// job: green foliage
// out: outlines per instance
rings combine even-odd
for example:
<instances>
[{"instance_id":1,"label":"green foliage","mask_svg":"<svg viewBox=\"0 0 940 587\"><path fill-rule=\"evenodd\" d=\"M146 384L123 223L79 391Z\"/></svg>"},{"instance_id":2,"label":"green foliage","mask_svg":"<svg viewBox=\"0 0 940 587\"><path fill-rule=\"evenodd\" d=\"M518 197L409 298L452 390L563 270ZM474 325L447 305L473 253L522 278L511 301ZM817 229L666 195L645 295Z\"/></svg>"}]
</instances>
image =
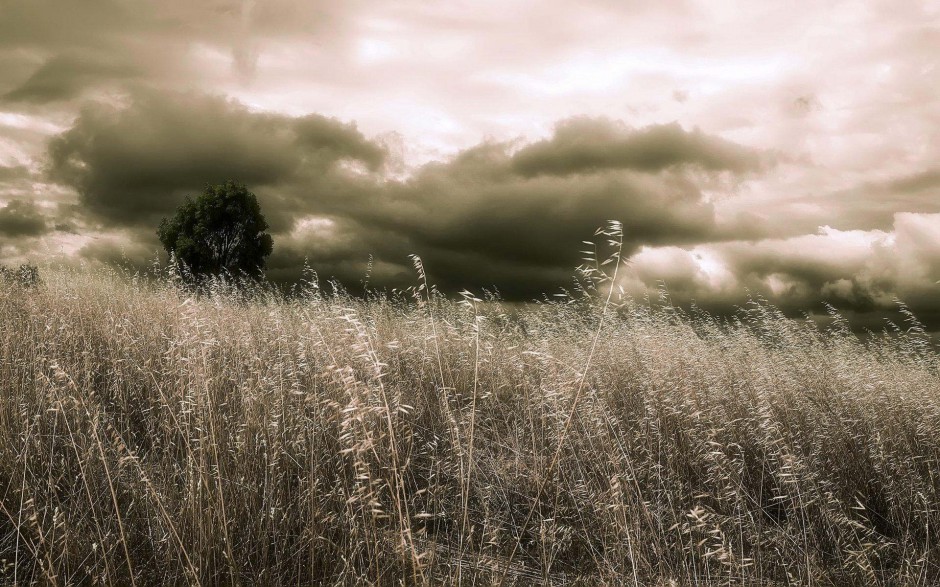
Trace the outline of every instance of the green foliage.
<instances>
[{"instance_id":1,"label":"green foliage","mask_svg":"<svg viewBox=\"0 0 940 587\"><path fill-rule=\"evenodd\" d=\"M195 199L188 197L171 218L165 218L161 223L157 233L166 251L173 257L189 280L199 282L209 276L259 277L263 271L266 257L271 254L273 247L272 237L264 231L269 228L255 196L241 183L229 181L223 184L214 186L207 185L202 195Z\"/></svg>"}]
</instances>

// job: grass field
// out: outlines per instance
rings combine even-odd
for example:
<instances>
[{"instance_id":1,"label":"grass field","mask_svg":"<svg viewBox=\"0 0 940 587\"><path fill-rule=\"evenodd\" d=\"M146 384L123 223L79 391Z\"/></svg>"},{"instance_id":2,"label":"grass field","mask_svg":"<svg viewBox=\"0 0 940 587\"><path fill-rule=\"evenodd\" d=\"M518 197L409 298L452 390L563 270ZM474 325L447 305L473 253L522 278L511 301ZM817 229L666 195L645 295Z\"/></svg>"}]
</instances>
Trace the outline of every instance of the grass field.
<instances>
[{"instance_id":1,"label":"grass field","mask_svg":"<svg viewBox=\"0 0 940 587\"><path fill-rule=\"evenodd\" d=\"M108 273L46 272L38 289L0 284L0 584L223 585L423 585L935 585L940 583L940 367L937 352L919 330L860 342L839 320L826 329L784 318L766 304L750 303L735 320L723 321L673 308L588 295L517 309L467 298L461 304L421 290L415 298L362 300L310 290L298 297L187 296L170 285L153 285Z\"/></svg>"}]
</instances>

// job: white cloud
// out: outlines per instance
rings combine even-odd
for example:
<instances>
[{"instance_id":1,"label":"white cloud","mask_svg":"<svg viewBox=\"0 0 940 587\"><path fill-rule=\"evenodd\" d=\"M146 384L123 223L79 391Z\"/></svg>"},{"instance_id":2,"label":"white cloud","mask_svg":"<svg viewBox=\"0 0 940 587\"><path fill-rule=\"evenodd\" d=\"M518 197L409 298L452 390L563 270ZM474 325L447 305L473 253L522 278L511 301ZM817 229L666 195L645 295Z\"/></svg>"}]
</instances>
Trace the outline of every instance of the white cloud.
<instances>
[{"instance_id":1,"label":"white cloud","mask_svg":"<svg viewBox=\"0 0 940 587\"><path fill-rule=\"evenodd\" d=\"M670 247L646 247L630 259L630 268L620 284L631 295L641 296L665 283L675 300L717 306L743 304L747 292L763 295L771 301L789 309L820 310L824 302L855 311L885 310L892 307L896 298L933 312L940 311L940 241L940 214L898 213L891 231L843 231L824 226L817 234L749 242L738 241L703 244L688 248Z\"/></svg>"}]
</instances>

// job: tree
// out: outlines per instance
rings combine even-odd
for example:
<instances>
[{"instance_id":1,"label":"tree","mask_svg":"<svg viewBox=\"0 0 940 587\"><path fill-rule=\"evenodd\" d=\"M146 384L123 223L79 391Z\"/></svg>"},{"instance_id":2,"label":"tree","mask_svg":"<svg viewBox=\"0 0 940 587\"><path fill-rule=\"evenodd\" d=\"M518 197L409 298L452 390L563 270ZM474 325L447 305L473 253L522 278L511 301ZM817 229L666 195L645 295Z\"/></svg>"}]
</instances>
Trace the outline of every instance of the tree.
<instances>
[{"instance_id":1,"label":"tree","mask_svg":"<svg viewBox=\"0 0 940 587\"><path fill-rule=\"evenodd\" d=\"M214 186L207 185L202 195L196 198L188 197L172 218L163 218L157 233L165 249L186 271L193 281L200 282L209 276L258 277L262 274L267 256L271 254L273 247L272 237L264 231L269 228L255 196L243 184L233 181Z\"/></svg>"}]
</instances>

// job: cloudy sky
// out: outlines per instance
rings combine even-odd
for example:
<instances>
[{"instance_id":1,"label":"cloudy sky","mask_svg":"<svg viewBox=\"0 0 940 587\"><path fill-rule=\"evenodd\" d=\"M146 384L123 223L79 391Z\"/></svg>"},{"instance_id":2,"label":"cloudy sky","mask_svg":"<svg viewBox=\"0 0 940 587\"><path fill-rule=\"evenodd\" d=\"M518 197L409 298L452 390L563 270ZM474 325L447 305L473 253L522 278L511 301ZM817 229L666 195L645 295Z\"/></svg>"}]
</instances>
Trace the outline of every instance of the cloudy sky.
<instances>
[{"instance_id":1,"label":"cloudy sky","mask_svg":"<svg viewBox=\"0 0 940 587\"><path fill-rule=\"evenodd\" d=\"M154 227L188 195L228 178L242 180L258 195L276 240L268 272L274 279L292 279L306 260L322 275L357 283L373 258L372 283L399 287L416 281L407 255L421 254L433 280L446 290L496 288L508 299L531 299L569 285L584 241L608 219L622 220L631 263L620 285L637 296L664 283L674 299L724 310L760 294L790 312L823 312L825 302L874 327L900 297L928 320L940 320L940 6L927 0L823 2L560 0L242 0L0 0L0 261L145 262L160 250Z\"/></svg>"}]
</instances>

